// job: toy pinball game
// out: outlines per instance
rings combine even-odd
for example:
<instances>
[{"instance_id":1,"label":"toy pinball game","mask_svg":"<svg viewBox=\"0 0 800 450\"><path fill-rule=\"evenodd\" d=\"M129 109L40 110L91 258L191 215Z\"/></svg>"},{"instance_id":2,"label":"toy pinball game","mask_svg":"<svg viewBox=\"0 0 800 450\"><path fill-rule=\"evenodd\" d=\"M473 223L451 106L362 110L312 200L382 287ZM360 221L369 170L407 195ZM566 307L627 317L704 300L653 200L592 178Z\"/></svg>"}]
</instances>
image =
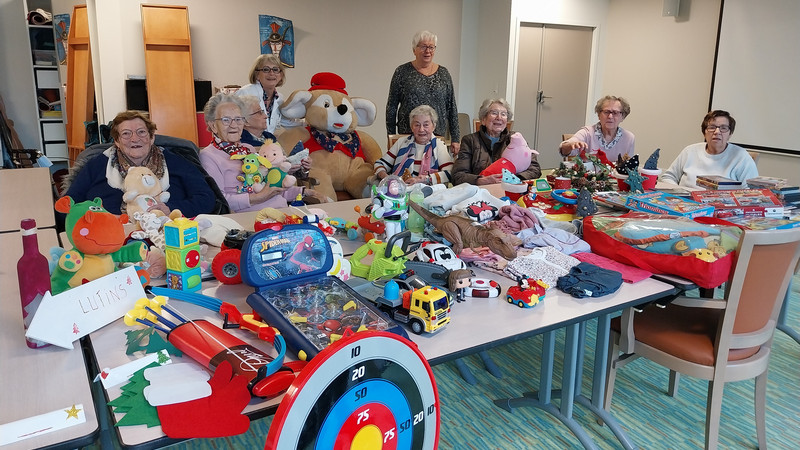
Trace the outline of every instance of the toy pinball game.
<instances>
[{"instance_id":1,"label":"toy pinball game","mask_svg":"<svg viewBox=\"0 0 800 450\"><path fill-rule=\"evenodd\" d=\"M280 330L290 350L294 351L300 360L310 360L329 345L344 336L363 330L386 331L407 337L406 331L383 314L338 278L327 276L334 260L327 238L319 228L307 225L288 225L278 230L267 229L256 233L248 238L242 249L241 258L242 278L245 283L255 288L255 292L248 296L247 303L269 324Z\"/></svg>"}]
</instances>

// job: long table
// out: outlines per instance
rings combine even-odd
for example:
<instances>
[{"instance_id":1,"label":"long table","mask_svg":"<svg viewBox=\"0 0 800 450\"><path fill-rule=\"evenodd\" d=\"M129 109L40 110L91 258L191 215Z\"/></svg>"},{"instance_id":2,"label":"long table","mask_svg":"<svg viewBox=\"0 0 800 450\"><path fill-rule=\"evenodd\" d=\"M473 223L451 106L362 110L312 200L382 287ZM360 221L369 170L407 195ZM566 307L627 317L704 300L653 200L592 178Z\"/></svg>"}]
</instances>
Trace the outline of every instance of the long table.
<instances>
[{"instance_id":1,"label":"long table","mask_svg":"<svg viewBox=\"0 0 800 450\"><path fill-rule=\"evenodd\" d=\"M3 262L0 266L0 334L0 378L2 385L0 392L0 423L4 424L60 410L72 409L72 405L81 405L86 419L84 423L28 438L2 447L9 450L45 447L60 448L74 448L91 444L95 439L99 427L84 355L80 343L76 343L73 351L54 346L38 349L29 349L25 343L16 264L22 253L22 240L20 232L0 233L0 246L4 253ZM55 229L39 229L38 236L40 253L47 255L50 248L58 245Z\"/></svg>"},{"instance_id":2,"label":"long table","mask_svg":"<svg viewBox=\"0 0 800 450\"><path fill-rule=\"evenodd\" d=\"M573 431L586 448L595 448L594 442L571 416L576 401L587 406L608 424L627 449L632 446L613 418L602 410L602 404L610 317L619 311L674 294L675 286L653 279L648 279L635 284L624 284L616 293L598 298L576 299L554 288L549 290L544 302L534 308L522 310L507 303L503 297L491 299L471 298L454 306L451 314L452 322L435 334L409 335L431 364L437 364L539 334L544 334L540 383L537 393L516 399L498 399L497 405L508 409L525 405L537 406L559 418ZM91 348L99 369L118 366L136 358L124 353L125 327L121 320L90 335ZM116 428L120 441L124 446L146 449L162 446L174 441L165 437L159 427L132 426ZM581 395L579 388L582 376L583 338L586 323L596 318L598 322L591 399ZM244 285L222 285L215 281L204 282L202 293L234 304L242 311L250 310L244 299L253 289ZM555 349L555 332L561 329L567 330L561 390L555 390L552 385ZM367 204L367 199L314 206L351 221L356 216L352 206ZM180 312L191 319L206 319L219 326L223 320L210 311L190 304L175 302ZM274 413L281 398L269 400L253 399L244 412L255 417ZM246 331L230 330L235 335L267 352L273 351L269 345L254 339ZM240 213L230 215L246 229L252 229L256 213ZM497 279L505 289L512 284L512 280L476 269L476 276ZM364 242L340 239L347 255ZM109 399L114 398L121 392L118 386L107 391ZM558 409L552 402L552 397L562 398Z\"/></svg>"}]
</instances>

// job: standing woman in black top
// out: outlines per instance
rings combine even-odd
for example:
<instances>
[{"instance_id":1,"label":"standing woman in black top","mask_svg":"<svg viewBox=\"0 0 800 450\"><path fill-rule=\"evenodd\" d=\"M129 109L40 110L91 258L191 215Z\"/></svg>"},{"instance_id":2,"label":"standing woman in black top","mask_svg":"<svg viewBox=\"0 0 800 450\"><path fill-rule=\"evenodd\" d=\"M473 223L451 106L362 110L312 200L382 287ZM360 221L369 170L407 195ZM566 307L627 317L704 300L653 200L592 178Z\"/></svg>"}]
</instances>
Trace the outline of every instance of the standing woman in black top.
<instances>
[{"instance_id":1,"label":"standing woman in black top","mask_svg":"<svg viewBox=\"0 0 800 450\"><path fill-rule=\"evenodd\" d=\"M452 79L447 69L433 61L438 39L436 35L427 30L416 33L412 41L412 49L415 59L399 66L395 71L390 84L386 110L387 134L411 134L409 115L416 106L428 104L435 109L440 119L434 134L443 137L449 128L452 152L457 154L460 144L460 134L458 120L458 113Z\"/></svg>"}]
</instances>

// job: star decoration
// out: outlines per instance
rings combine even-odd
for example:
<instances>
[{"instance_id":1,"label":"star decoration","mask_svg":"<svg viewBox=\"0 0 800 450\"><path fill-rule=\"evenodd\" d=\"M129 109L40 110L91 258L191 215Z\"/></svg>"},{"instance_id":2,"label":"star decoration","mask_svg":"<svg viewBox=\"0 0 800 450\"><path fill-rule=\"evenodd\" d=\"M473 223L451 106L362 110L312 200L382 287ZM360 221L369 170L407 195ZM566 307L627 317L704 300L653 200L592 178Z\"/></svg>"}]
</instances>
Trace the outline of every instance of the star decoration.
<instances>
[{"instance_id":1,"label":"star decoration","mask_svg":"<svg viewBox=\"0 0 800 450\"><path fill-rule=\"evenodd\" d=\"M74 417L77 421L78 417L78 413L83 410L81 409L77 409L75 405L73 404L72 408L68 409L69 410L64 410L67 414L67 421L70 417Z\"/></svg>"}]
</instances>

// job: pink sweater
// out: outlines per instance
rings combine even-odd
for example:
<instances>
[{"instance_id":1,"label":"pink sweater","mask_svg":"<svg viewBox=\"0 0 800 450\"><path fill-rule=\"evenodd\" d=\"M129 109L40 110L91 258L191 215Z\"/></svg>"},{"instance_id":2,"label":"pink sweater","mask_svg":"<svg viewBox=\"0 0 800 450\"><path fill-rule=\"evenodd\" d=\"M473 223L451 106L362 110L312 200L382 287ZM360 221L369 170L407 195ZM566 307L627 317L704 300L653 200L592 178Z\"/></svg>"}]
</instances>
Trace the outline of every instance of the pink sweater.
<instances>
[{"instance_id":1,"label":"pink sweater","mask_svg":"<svg viewBox=\"0 0 800 450\"><path fill-rule=\"evenodd\" d=\"M231 159L227 153L216 148L212 144L201 150L199 156L202 166L215 181L226 199L232 212L258 211L267 207L279 208L288 206L288 201L292 201L302 192L302 188L295 186L286 189L281 196L275 196L260 204L250 205L249 193L237 193L236 189L242 184L236 179L241 173L241 161ZM264 188L268 189L278 189L276 188Z\"/></svg>"}]
</instances>

